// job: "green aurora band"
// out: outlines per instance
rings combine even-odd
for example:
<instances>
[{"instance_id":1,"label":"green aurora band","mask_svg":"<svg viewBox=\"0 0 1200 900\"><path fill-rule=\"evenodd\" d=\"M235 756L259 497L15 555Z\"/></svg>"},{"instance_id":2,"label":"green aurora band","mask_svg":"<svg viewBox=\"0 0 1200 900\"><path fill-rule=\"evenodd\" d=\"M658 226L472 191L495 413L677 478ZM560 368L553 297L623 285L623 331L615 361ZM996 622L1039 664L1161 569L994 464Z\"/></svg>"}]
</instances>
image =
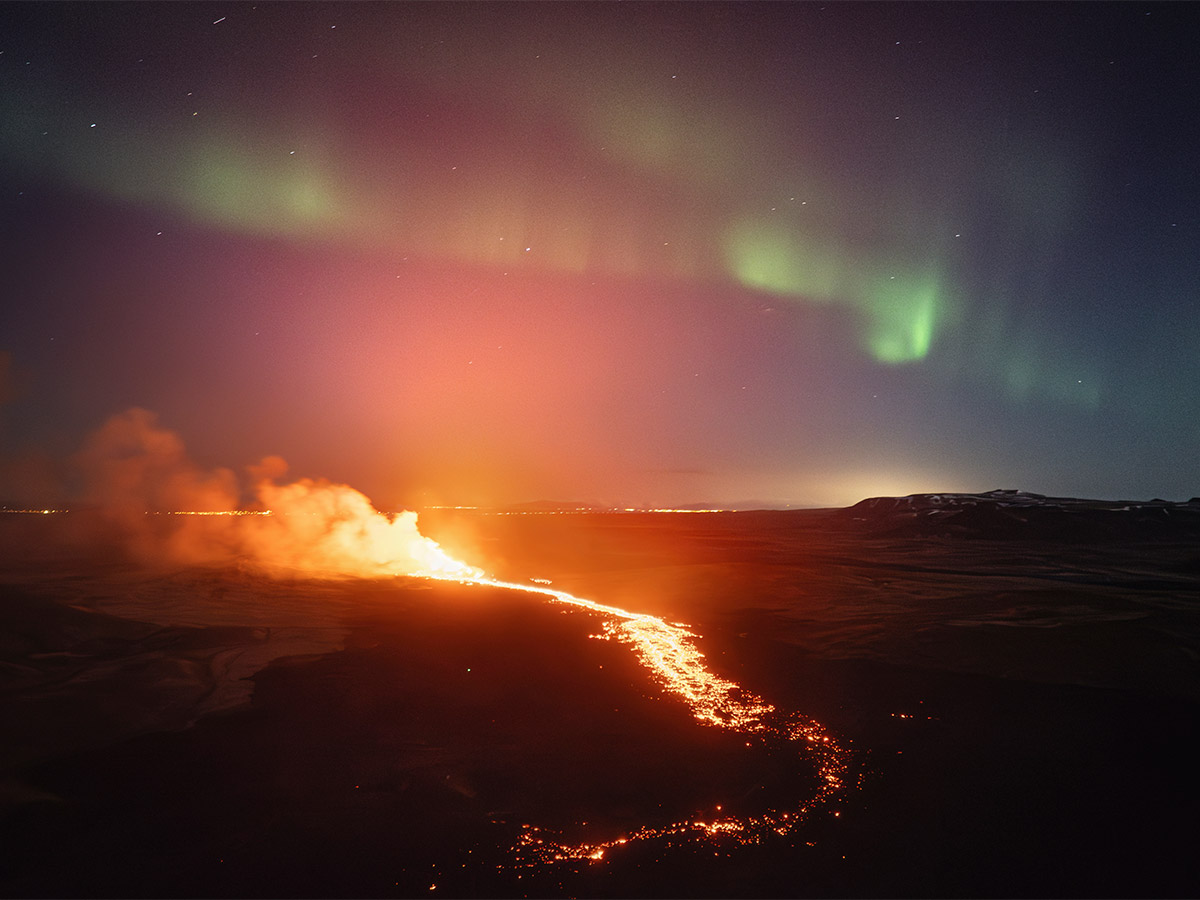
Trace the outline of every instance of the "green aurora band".
<instances>
[{"instance_id":1,"label":"green aurora band","mask_svg":"<svg viewBox=\"0 0 1200 900\"><path fill-rule=\"evenodd\" d=\"M1047 402L1093 412L1113 402L1129 409L1172 408L1185 398L1138 390L1079 346L1051 342L1046 324L1022 312L1032 301L1061 289L1045 277L1049 248L1070 232L1088 194L1087 171L1075 149L1038 131L1005 126L1005 165L990 167L973 194L964 187L984 163L952 160L932 176L925 169L874 181L787 138L767 113L694 68L627 46L628 64L613 65L581 44L576 55L541 56L534 38L515 30L506 42L462 54L465 70L418 56L400 57L384 39L368 58L381 87L381 109L395 97L435 111L430 125L395 117L383 131L362 130L360 108L343 108L318 69L257 95L215 86L197 94L165 88L153 113L138 105L138 97L46 77L26 83L16 71L0 83L0 157L28 172L237 234L342 244L399 256L587 276L653 277L709 288L735 286L786 299L852 325L861 358L886 367L921 365L946 377L973 383L1012 404ZM996 243L1004 263L968 280L979 241ZM1184 333L1164 327L1164 341Z\"/></svg>"},{"instance_id":2,"label":"green aurora band","mask_svg":"<svg viewBox=\"0 0 1200 900\"><path fill-rule=\"evenodd\" d=\"M847 306L862 320L861 333L863 347L877 361L891 365L923 360L929 353L944 313L945 302L935 268L901 263L887 264L874 260L855 259L849 251L795 230L787 230L765 222L746 219L735 222L726 235L726 257L731 274L743 285L781 295L794 300Z\"/></svg>"}]
</instances>

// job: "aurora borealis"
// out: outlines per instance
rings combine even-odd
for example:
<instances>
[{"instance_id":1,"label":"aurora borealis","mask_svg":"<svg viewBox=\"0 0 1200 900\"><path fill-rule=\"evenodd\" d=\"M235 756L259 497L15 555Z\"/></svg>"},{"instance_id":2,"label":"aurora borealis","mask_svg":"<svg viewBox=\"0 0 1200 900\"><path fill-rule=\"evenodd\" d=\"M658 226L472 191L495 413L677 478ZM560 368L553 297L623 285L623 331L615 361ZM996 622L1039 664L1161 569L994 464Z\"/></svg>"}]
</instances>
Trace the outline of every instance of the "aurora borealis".
<instances>
[{"instance_id":1,"label":"aurora borealis","mask_svg":"<svg viewBox=\"0 0 1200 900\"><path fill-rule=\"evenodd\" d=\"M1195 494L1200 428L1200 262L1196 32L1200 16L1193 4L91 4L6 4L0 15L0 211L6 255L0 346L8 362L0 414L0 502L48 502L71 485L61 461L110 413L134 405L154 410L204 462L238 466L278 452L301 474L343 479L386 506L558 499L661 506L690 503L848 504L871 494L1010 488L1079 496L1186 499Z\"/></svg>"}]
</instances>

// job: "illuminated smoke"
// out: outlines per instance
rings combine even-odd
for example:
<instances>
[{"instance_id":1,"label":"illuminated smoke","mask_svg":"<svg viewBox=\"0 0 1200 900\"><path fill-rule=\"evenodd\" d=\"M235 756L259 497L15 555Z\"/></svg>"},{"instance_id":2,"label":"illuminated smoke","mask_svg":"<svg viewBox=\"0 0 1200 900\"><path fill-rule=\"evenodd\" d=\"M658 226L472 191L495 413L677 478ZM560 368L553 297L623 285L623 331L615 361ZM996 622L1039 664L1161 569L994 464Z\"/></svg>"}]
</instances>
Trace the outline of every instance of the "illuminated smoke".
<instances>
[{"instance_id":1,"label":"illuminated smoke","mask_svg":"<svg viewBox=\"0 0 1200 900\"><path fill-rule=\"evenodd\" d=\"M282 485L268 479L257 484L258 501L273 514L246 520L243 547L252 562L270 574L296 573L319 577L353 576L374 577L404 574L428 577L472 578L482 574L479 570L456 561L444 552L437 543L418 532L416 512L404 511L390 517L376 510L366 496L349 486L305 479Z\"/></svg>"},{"instance_id":2,"label":"illuminated smoke","mask_svg":"<svg viewBox=\"0 0 1200 900\"><path fill-rule=\"evenodd\" d=\"M257 502L240 510L237 478L230 469L205 470L188 458L179 435L158 425L154 413L135 408L114 416L88 438L74 461L84 480L83 501L97 510L134 558L141 562L167 564L235 564L276 577L296 576L326 578L408 575L471 578L483 573L448 556L437 543L418 532L416 513L406 511L391 517L375 509L365 495L348 486L308 478L278 484L287 464L273 456L248 469Z\"/></svg>"},{"instance_id":3,"label":"illuminated smoke","mask_svg":"<svg viewBox=\"0 0 1200 900\"><path fill-rule=\"evenodd\" d=\"M231 470L220 468L207 473L190 460L178 435L157 425L155 414L143 409L134 408L110 418L105 424L87 437L76 462L85 479L84 502L101 506L106 512L122 519L152 511L183 509L226 510L237 507L237 479Z\"/></svg>"}]
</instances>

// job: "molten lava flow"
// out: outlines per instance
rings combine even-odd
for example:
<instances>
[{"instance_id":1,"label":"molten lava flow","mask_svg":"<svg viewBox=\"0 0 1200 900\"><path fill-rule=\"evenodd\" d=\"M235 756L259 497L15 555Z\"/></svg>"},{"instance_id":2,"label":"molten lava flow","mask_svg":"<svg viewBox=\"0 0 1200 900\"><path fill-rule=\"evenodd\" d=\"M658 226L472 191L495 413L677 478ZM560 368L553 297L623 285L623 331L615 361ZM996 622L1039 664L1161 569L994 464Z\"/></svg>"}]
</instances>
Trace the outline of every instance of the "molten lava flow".
<instances>
[{"instance_id":1,"label":"molten lava flow","mask_svg":"<svg viewBox=\"0 0 1200 900\"><path fill-rule=\"evenodd\" d=\"M135 408L113 417L88 440L76 460L88 486L85 499L105 514L113 532L125 536L130 552L143 561L196 564L235 563L274 576L331 578L406 575L521 591L584 610L602 618L604 636L628 644L664 691L680 696L700 723L745 734L764 744L791 743L817 765L818 785L813 796L796 810L773 810L742 818L720 813L638 830L607 841L570 844L532 826L525 826L515 848L519 861L529 865L564 860L599 860L613 847L636 841L679 835L710 838L731 835L742 841L757 840L771 831L786 835L815 808L844 790L849 756L817 722L780 712L761 698L707 670L693 633L682 625L604 605L544 586L501 581L448 555L437 543L418 532L416 513L404 512L391 516L377 511L366 496L346 485L304 478L280 485L288 465L279 457L268 457L252 468L258 500L253 509L237 509L236 479L230 470L205 471L186 457L179 435L158 426L153 413ZM178 514L162 517L147 513L165 510Z\"/></svg>"},{"instance_id":2,"label":"molten lava flow","mask_svg":"<svg viewBox=\"0 0 1200 900\"><path fill-rule=\"evenodd\" d=\"M731 836L741 842L757 842L771 832L784 836L800 825L814 809L844 791L849 755L818 723L797 714L785 714L733 682L709 672L703 662L704 656L694 644L695 635L683 625L669 623L655 616L631 612L544 587L502 581L485 575L463 578L452 576L432 576L546 596L553 602L571 605L604 617L604 634L630 645L663 690L681 697L701 724L729 729L756 737L759 741L781 740L792 744L817 764L818 786L815 795L797 809L769 810L751 818L719 815L702 820L695 818L653 828L647 826L623 836L604 841L569 844L556 839L546 830L526 824L514 849L522 864L533 865L572 860L601 860L609 849L633 842L669 836L704 838Z\"/></svg>"}]
</instances>

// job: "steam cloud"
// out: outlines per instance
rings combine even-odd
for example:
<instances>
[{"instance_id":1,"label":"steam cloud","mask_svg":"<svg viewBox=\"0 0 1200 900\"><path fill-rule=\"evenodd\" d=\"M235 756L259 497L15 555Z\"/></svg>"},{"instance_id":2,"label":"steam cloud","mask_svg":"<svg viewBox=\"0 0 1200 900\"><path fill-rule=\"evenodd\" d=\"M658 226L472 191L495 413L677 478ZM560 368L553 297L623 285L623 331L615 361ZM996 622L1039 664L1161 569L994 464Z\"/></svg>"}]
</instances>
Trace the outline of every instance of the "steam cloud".
<instances>
[{"instance_id":1,"label":"steam cloud","mask_svg":"<svg viewBox=\"0 0 1200 900\"><path fill-rule=\"evenodd\" d=\"M176 564L234 564L275 577L376 577L394 575L458 578L475 578L483 573L448 556L437 543L419 533L416 512L405 511L390 517L376 510L366 496L349 486L306 478L280 484L288 464L274 455L247 469L255 500L237 515L211 515L239 511L239 480L231 469L204 470L188 457L179 435L158 425L154 413L135 407L112 417L88 437L73 462L83 481L82 501L96 509L121 543L140 562Z\"/></svg>"}]
</instances>

